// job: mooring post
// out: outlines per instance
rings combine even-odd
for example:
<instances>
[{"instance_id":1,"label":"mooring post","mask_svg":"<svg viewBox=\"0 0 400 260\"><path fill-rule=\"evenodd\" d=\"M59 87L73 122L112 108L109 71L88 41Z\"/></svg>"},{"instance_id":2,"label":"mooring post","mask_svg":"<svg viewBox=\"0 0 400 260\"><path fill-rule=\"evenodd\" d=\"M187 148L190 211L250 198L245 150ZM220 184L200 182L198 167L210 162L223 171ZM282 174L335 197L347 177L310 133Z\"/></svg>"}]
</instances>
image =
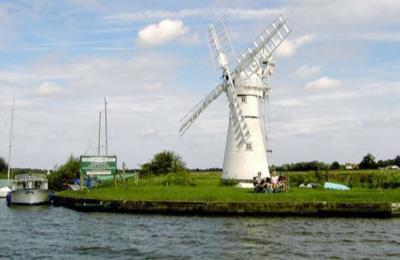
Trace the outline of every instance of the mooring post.
<instances>
[{"instance_id":1,"label":"mooring post","mask_svg":"<svg viewBox=\"0 0 400 260\"><path fill-rule=\"evenodd\" d=\"M83 176L81 170L80 172L80 189L82 192L83 188Z\"/></svg>"},{"instance_id":2,"label":"mooring post","mask_svg":"<svg viewBox=\"0 0 400 260\"><path fill-rule=\"evenodd\" d=\"M125 171L125 163L123 160L122 164L123 172L123 182L125 183L126 178Z\"/></svg>"}]
</instances>

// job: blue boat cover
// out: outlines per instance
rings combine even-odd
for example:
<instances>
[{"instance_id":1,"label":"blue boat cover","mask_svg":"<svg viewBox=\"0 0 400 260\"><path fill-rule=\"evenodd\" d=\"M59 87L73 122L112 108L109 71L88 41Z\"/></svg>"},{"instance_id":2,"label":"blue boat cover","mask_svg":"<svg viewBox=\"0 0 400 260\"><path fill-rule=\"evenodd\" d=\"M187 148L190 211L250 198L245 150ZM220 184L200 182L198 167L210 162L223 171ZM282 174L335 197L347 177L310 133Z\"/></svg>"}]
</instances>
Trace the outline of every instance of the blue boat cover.
<instances>
[{"instance_id":1,"label":"blue boat cover","mask_svg":"<svg viewBox=\"0 0 400 260\"><path fill-rule=\"evenodd\" d=\"M349 190L351 189L347 186L342 184L333 183L329 182L325 182L327 183L324 183L324 188L326 189L343 190Z\"/></svg>"}]
</instances>

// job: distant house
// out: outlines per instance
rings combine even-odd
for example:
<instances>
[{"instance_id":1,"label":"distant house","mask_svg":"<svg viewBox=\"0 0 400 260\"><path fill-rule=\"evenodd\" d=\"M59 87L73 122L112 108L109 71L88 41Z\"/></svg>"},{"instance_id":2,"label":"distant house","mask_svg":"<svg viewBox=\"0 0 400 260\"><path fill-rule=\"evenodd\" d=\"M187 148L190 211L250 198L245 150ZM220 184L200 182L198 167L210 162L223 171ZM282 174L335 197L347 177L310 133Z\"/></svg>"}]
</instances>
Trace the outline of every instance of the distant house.
<instances>
[{"instance_id":1,"label":"distant house","mask_svg":"<svg viewBox=\"0 0 400 260\"><path fill-rule=\"evenodd\" d=\"M398 170L399 168L399 166L395 165L390 165L385 167L387 168L385 169Z\"/></svg>"},{"instance_id":2,"label":"distant house","mask_svg":"<svg viewBox=\"0 0 400 260\"><path fill-rule=\"evenodd\" d=\"M346 163L345 164L345 169L348 170L358 169L358 164L354 163L348 162Z\"/></svg>"}]
</instances>

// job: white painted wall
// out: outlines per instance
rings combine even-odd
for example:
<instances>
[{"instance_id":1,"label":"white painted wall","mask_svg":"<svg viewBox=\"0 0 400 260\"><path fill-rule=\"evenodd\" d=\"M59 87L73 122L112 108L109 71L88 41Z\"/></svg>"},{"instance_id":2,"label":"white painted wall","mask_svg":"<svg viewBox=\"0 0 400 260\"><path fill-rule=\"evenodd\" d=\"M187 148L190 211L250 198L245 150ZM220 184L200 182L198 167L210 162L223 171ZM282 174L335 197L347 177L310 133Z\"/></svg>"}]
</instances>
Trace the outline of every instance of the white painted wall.
<instances>
[{"instance_id":1,"label":"white painted wall","mask_svg":"<svg viewBox=\"0 0 400 260\"><path fill-rule=\"evenodd\" d=\"M263 135L258 106L258 98L263 96L264 92L261 80L253 79L250 81L241 81L239 80L235 83L239 101L241 102L241 95L246 95L246 102L240 104L245 117L256 117L254 118L244 118L251 133L250 141L251 145L251 150L247 150L245 145L238 150L236 142L234 138L231 122L229 121L226 145L224 159L222 179L251 180L260 171L263 177L269 177L270 175L268 167L267 154L265 140L265 136Z\"/></svg>"}]
</instances>

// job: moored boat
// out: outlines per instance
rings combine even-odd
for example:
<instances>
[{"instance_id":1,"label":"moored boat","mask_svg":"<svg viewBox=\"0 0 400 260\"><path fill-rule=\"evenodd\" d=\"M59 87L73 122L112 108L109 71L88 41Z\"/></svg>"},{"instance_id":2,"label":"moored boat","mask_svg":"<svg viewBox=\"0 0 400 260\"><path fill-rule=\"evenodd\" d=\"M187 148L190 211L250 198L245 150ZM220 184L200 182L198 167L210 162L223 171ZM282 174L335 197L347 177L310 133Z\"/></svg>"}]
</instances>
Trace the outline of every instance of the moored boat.
<instances>
[{"instance_id":1,"label":"moored boat","mask_svg":"<svg viewBox=\"0 0 400 260\"><path fill-rule=\"evenodd\" d=\"M20 174L15 176L11 186L12 190L9 194L8 200L9 204L17 204L32 205L48 203L49 199L48 181L45 175L25 174Z\"/></svg>"},{"instance_id":2,"label":"moored boat","mask_svg":"<svg viewBox=\"0 0 400 260\"><path fill-rule=\"evenodd\" d=\"M7 195L11 190L8 185L8 180L5 180L1 179L0 182L0 198L6 198Z\"/></svg>"},{"instance_id":3,"label":"moored boat","mask_svg":"<svg viewBox=\"0 0 400 260\"><path fill-rule=\"evenodd\" d=\"M10 188L6 186L7 187L1 187L0 190L0 198L6 198L7 194L12 190Z\"/></svg>"}]
</instances>

